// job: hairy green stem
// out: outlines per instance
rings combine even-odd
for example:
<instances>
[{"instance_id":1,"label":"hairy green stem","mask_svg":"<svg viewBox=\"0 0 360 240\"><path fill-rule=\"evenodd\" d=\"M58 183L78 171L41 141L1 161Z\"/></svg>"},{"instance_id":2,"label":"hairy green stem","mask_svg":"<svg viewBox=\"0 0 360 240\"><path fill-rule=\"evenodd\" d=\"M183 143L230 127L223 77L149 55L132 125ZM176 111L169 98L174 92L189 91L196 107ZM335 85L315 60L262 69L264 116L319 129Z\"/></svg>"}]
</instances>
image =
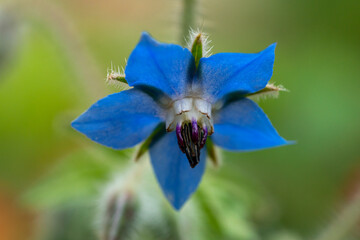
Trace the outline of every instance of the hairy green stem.
<instances>
[{"instance_id":1,"label":"hairy green stem","mask_svg":"<svg viewBox=\"0 0 360 240\"><path fill-rule=\"evenodd\" d=\"M195 14L196 0L183 0L183 4L181 24L180 41L182 45L185 45L186 43L185 36L187 36L189 31L190 27L193 27L195 20Z\"/></svg>"},{"instance_id":2,"label":"hairy green stem","mask_svg":"<svg viewBox=\"0 0 360 240\"><path fill-rule=\"evenodd\" d=\"M352 200L339 214L319 235L315 240L342 240L346 238L352 231L360 221L360 189L358 189L357 193Z\"/></svg>"}]
</instances>

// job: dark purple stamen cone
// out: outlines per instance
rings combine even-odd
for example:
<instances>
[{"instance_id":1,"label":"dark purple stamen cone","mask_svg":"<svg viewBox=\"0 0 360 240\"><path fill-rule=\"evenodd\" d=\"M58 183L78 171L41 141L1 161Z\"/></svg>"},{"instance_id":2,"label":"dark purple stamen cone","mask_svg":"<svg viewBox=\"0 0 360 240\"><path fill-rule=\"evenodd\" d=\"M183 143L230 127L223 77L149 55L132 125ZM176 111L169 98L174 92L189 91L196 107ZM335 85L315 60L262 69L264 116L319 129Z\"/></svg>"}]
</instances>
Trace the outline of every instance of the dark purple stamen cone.
<instances>
[{"instance_id":1,"label":"dark purple stamen cone","mask_svg":"<svg viewBox=\"0 0 360 240\"><path fill-rule=\"evenodd\" d=\"M191 167L193 168L199 163L200 159L200 149L205 145L207 134L207 128L205 127L199 131L199 127L196 120L193 120L191 123L187 122L182 124L178 124L176 128L176 132L179 148L180 146L181 151L185 153L187 157Z\"/></svg>"},{"instance_id":2,"label":"dark purple stamen cone","mask_svg":"<svg viewBox=\"0 0 360 240\"><path fill-rule=\"evenodd\" d=\"M194 119L193 118L191 125L192 123L192 140L194 143L198 142L199 138L199 134L197 121Z\"/></svg>"}]
</instances>

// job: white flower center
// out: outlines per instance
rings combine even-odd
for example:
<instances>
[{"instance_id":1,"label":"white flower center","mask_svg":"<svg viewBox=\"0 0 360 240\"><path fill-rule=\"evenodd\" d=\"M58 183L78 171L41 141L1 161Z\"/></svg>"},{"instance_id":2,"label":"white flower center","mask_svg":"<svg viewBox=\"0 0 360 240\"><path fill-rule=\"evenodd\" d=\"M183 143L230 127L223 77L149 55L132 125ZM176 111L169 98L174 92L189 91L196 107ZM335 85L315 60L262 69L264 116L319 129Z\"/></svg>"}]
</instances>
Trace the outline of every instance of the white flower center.
<instances>
[{"instance_id":1,"label":"white flower center","mask_svg":"<svg viewBox=\"0 0 360 240\"><path fill-rule=\"evenodd\" d=\"M175 131L177 124L180 124L193 121L194 119L198 124L200 126L206 126L209 132L208 134L211 135L214 131L213 124L211 116L211 111L212 107L210 103L204 100L199 98L189 97L174 101L167 114L166 123L166 129L168 132Z\"/></svg>"}]
</instances>

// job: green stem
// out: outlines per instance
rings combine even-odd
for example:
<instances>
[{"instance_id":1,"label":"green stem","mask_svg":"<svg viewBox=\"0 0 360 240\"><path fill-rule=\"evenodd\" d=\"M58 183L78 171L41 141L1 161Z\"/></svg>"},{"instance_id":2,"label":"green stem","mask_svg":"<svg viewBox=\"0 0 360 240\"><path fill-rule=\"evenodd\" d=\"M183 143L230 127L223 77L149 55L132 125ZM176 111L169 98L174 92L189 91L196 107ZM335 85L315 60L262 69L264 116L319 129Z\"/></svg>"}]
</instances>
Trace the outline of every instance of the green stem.
<instances>
[{"instance_id":1,"label":"green stem","mask_svg":"<svg viewBox=\"0 0 360 240\"><path fill-rule=\"evenodd\" d=\"M360 220L360 188L355 197L340 213L337 218L332 221L320 234L315 240L342 240L346 238L356 226Z\"/></svg>"},{"instance_id":2,"label":"green stem","mask_svg":"<svg viewBox=\"0 0 360 240\"><path fill-rule=\"evenodd\" d=\"M189 28L193 26L195 21L195 14L196 0L183 0L183 9L181 23L181 30L180 41L182 45L185 45L186 43L185 38L188 34L189 30Z\"/></svg>"}]
</instances>

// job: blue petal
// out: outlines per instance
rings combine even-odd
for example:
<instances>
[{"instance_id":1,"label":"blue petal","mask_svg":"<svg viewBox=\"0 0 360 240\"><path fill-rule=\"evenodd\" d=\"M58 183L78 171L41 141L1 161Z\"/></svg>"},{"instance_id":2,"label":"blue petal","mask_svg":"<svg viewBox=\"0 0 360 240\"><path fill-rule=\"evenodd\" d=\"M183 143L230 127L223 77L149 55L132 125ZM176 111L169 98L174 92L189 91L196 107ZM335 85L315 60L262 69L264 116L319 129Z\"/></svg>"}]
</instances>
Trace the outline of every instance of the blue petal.
<instances>
[{"instance_id":1,"label":"blue petal","mask_svg":"<svg viewBox=\"0 0 360 240\"><path fill-rule=\"evenodd\" d=\"M131 147L146 139L152 132L157 125L163 120L162 111L154 101L154 100L140 90L133 89L112 94L100 100L93 105L84 113L82 115L72 122L72 127L85 135L94 141L109 147L116 149L122 149Z\"/></svg>"},{"instance_id":2,"label":"blue petal","mask_svg":"<svg viewBox=\"0 0 360 240\"><path fill-rule=\"evenodd\" d=\"M155 40L147 33L143 33L141 38L138 44L129 57L125 71L126 79L130 86L134 86L145 85L157 88L174 98L182 97L185 92L188 84L191 80L195 71L195 65L193 56L189 50L178 45L170 44L160 43Z\"/></svg>"},{"instance_id":3,"label":"blue petal","mask_svg":"<svg viewBox=\"0 0 360 240\"><path fill-rule=\"evenodd\" d=\"M204 93L204 98L211 102L215 102L227 94L233 92L238 91L244 94L256 92L264 88L272 76L275 53L274 53L276 44L273 44L261 52L253 54L237 53L221 53L213 55L208 58L202 58L199 64L198 81L202 86Z\"/></svg>"},{"instance_id":4,"label":"blue petal","mask_svg":"<svg viewBox=\"0 0 360 240\"><path fill-rule=\"evenodd\" d=\"M155 174L165 196L175 209L179 210L197 188L200 182L205 169L206 161L206 152L204 147L201 151L200 158L200 162L195 168L191 168L185 154L181 152L178 146L177 140L175 132L166 133L159 139L152 144L150 148L150 153L151 161Z\"/></svg>"},{"instance_id":5,"label":"blue petal","mask_svg":"<svg viewBox=\"0 0 360 240\"><path fill-rule=\"evenodd\" d=\"M289 143L278 134L266 115L258 105L250 99L243 98L225 106L224 108L215 113L214 120L214 133L212 137L215 144L229 150L238 151L248 151L279 146Z\"/></svg>"}]
</instances>

